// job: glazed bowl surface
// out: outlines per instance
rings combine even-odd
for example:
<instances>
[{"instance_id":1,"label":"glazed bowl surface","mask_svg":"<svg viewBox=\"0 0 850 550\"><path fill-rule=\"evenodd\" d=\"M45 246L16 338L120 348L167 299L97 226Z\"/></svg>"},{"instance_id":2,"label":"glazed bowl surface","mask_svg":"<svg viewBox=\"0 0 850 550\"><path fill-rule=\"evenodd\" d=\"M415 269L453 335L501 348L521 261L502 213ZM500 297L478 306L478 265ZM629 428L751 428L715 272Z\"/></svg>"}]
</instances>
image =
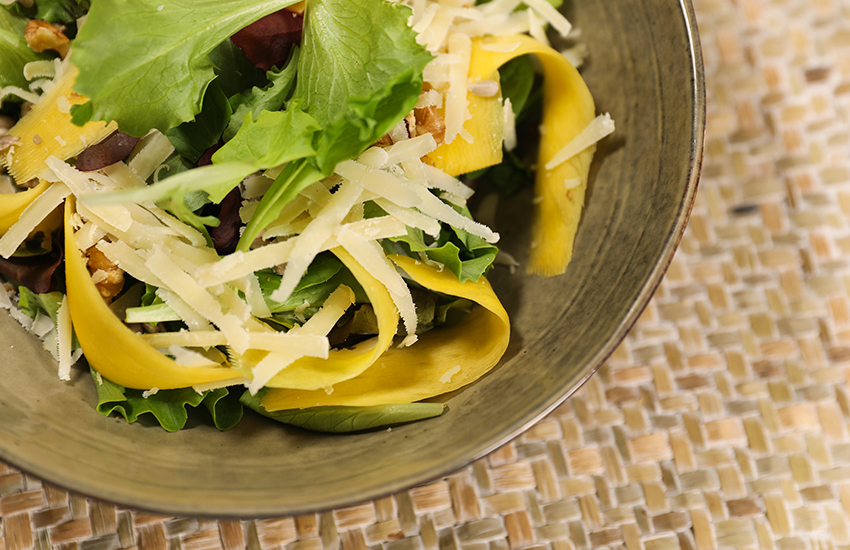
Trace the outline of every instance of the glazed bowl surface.
<instances>
[{"instance_id":1,"label":"glazed bowl surface","mask_svg":"<svg viewBox=\"0 0 850 550\"><path fill-rule=\"evenodd\" d=\"M597 112L610 112L618 129L599 146L591 173L589 191L572 261L565 276L547 279L496 268L490 277L512 320L511 344L501 363L480 381L445 398L449 411L440 418L375 432L352 435L324 435L287 427L252 414L227 433L199 424L177 433L101 416L95 412L95 390L88 374L80 369L68 383L57 380L55 361L6 313L0 313L0 349L4 349L0 380L0 459L59 486L117 504L174 515L229 517L267 517L333 508L387 495L443 476L483 456L520 434L573 393L617 347L650 299L676 249L693 202L701 162L705 111L702 64L691 1L621 0L575 0L564 9L590 53L582 72L597 102ZM528 222L532 196L526 194L500 204L497 227L503 237L500 246L524 264L529 246Z\"/></svg>"}]
</instances>

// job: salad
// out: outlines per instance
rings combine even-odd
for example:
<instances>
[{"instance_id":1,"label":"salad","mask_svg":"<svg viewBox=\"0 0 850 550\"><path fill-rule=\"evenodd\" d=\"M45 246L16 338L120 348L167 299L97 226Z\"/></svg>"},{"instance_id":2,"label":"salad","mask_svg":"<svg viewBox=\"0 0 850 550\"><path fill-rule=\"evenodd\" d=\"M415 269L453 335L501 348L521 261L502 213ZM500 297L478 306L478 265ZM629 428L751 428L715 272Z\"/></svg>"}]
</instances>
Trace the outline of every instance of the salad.
<instances>
[{"instance_id":1,"label":"salad","mask_svg":"<svg viewBox=\"0 0 850 550\"><path fill-rule=\"evenodd\" d=\"M73 365L84 356L98 393L98 411L134 420L148 412L168 431L182 428L192 408L206 409L217 428L226 429L240 420L245 406L284 423L321 431L356 431L438 416L445 405L422 401L466 386L495 366L507 348L511 323L485 276L495 263L516 263L496 246L499 234L470 216L474 190L488 182L511 194L527 182L534 187L534 220L527 272L544 276L563 274L570 259L595 144L614 129L609 115L596 116L592 97L567 54L550 47L546 32L568 36L572 27L548 0L494 0L477 4L467 0L258 0L1 0L0 13L0 185L0 270L6 281L0 304L41 339L57 360L59 378L69 380Z\"/></svg>"}]
</instances>

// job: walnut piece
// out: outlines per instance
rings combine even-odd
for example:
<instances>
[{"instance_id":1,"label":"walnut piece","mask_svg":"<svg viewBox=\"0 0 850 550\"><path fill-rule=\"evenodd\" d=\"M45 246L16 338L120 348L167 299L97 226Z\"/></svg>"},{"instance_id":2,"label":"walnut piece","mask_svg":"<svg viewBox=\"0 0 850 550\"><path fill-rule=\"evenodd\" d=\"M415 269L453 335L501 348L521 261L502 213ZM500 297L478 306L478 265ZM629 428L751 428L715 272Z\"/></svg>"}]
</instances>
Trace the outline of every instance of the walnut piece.
<instances>
[{"instance_id":1,"label":"walnut piece","mask_svg":"<svg viewBox=\"0 0 850 550\"><path fill-rule=\"evenodd\" d=\"M46 50L54 50L58 52L61 58L65 58L69 52L70 46L70 40L64 35L60 29L48 22L39 20L31 20L26 24L25 31L25 39L30 48L36 52L42 52Z\"/></svg>"},{"instance_id":2,"label":"walnut piece","mask_svg":"<svg viewBox=\"0 0 850 550\"><path fill-rule=\"evenodd\" d=\"M432 134L438 146L444 143L445 135L445 125L443 117L439 113L435 106L426 106L428 107L418 108L414 110L416 126L415 130L417 136L428 133Z\"/></svg>"},{"instance_id":3,"label":"walnut piece","mask_svg":"<svg viewBox=\"0 0 850 550\"><path fill-rule=\"evenodd\" d=\"M110 303L112 299L120 293L123 287L124 281L124 272L115 264L104 255L102 251L95 246L91 246L87 251L88 263L88 269L99 292L106 302Z\"/></svg>"}]
</instances>

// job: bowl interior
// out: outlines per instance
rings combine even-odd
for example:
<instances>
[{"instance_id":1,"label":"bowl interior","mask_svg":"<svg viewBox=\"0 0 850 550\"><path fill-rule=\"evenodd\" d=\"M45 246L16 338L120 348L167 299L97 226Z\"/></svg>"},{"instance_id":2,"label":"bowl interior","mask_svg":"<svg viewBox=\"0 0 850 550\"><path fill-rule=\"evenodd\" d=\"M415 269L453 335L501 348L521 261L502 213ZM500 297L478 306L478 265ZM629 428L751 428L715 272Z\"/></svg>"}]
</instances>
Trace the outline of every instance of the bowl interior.
<instances>
[{"instance_id":1,"label":"bowl interior","mask_svg":"<svg viewBox=\"0 0 850 550\"><path fill-rule=\"evenodd\" d=\"M54 484L111 502L170 514L245 517L282 515L341 506L395 492L444 475L495 449L533 423L573 392L614 349L652 295L678 243L693 200L701 157L704 108L701 59L691 4L648 0L576 1L565 8L591 53L583 73L596 99L598 112L611 112L618 130L600 145L592 170L590 188L573 260L566 275L549 280L496 269L491 278L512 319L512 342L502 363L483 379L448 398L449 412L437 419L367 434L334 436L305 432L251 416L227 433L199 425L175 434L103 417L94 412L95 393L88 374L78 370L69 384L57 380L56 365L39 343L6 314L0 314L0 349L5 349L0 384L0 458ZM527 224L532 197L526 195L501 203L497 228L502 233L502 247L523 263L529 246Z\"/></svg>"}]
</instances>

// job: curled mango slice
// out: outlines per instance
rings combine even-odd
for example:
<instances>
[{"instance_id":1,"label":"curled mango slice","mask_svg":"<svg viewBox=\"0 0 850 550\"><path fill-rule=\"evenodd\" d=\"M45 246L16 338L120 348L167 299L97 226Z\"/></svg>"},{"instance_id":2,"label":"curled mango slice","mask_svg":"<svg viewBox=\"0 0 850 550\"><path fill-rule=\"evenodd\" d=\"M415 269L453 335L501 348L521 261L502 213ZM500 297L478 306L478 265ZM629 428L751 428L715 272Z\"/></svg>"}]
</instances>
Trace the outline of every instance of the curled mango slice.
<instances>
[{"instance_id":1,"label":"curled mango slice","mask_svg":"<svg viewBox=\"0 0 850 550\"><path fill-rule=\"evenodd\" d=\"M378 321L378 335L351 348L331 350L327 359L304 357L296 361L278 373L266 386L274 388L284 388L302 390L316 390L328 387L358 375L372 365L390 346L398 324L398 315L391 297L385 286L378 281L351 256L348 252L341 248L334 248L332 251L352 273L361 285L369 298Z\"/></svg>"},{"instance_id":2,"label":"curled mango slice","mask_svg":"<svg viewBox=\"0 0 850 550\"><path fill-rule=\"evenodd\" d=\"M491 78L500 66L516 57L536 53L544 69L544 92L543 117L535 187L536 203L532 234L532 250L527 270L535 275L554 276L564 272L572 255L573 244L584 200L590 163L596 148L592 146L550 170L545 169L546 164L565 146L580 134L595 119L595 105L589 90L575 67L559 52L527 36L517 34L473 40L470 68L470 81ZM487 102L469 93L471 118L465 127L474 137L473 143L458 139L435 150L429 157L435 165L455 175L483 168L501 161L501 138L494 150L492 135L499 122L469 124L474 121L501 120L499 100L491 98Z\"/></svg>"},{"instance_id":3,"label":"curled mango slice","mask_svg":"<svg viewBox=\"0 0 850 550\"><path fill-rule=\"evenodd\" d=\"M0 155L0 160L6 167L17 183L22 184L36 177L44 168L46 159L51 155L64 160L76 156L87 147L100 141L117 129L117 123L89 122L81 127L74 125L71 120L70 110L72 106L84 103L88 100L72 90L78 71L73 65L66 65L64 74L51 90L44 94L36 105L9 131L8 135L19 137L20 141L13 145L5 155Z\"/></svg>"},{"instance_id":4,"label":"curled mango slice","mask_svg":"<svg viewBox=\"0 0 850 550\"><path fill-rule=\"evenodd\" d=\"M368 406L391 403L409 403L456 390L478 379L496 365L508 347L510 328L508 316L486 279L482 277L478 282L468 281L460 283L455 275L447 269L440 270L407 257L393 255L391 259L419 284L434 291L475 301L481 306L455 325L430 331L422 335L414 346L406 348L391 347L370 367L358 376L333 385L332 391L297 391L271 388L265 395L262 404L268 411L324 406Z\"/></svg>"},{"instance_id":5,"label":"curled mango slice","mask_svg":"<svg viewBox=\"0 0 850 550\"><path fill-rule=\"evenodd\" d=\"M0 235L5 234L19 219L24 210L40 195L50 186L50 182L41 181L37 186L22 192L10 194L0 194Z\"/></svg>"},{"instance_id":6,"label":"curled mango slice","mask_svg":"<svg viewBox=\"0 0 850 550\"><path fill-rule=\"evenodd\" d=\"M121 322L106 305L92 281L76 242L70 220L74 210L74 200L72 196L65 203L65 247L66 293L75 334L91 367L113 382L129 388L140 389L173 389L236 378L240 374L227 367L185 367L179 365L153 348Z\"/></svg>"}]
</instances>

